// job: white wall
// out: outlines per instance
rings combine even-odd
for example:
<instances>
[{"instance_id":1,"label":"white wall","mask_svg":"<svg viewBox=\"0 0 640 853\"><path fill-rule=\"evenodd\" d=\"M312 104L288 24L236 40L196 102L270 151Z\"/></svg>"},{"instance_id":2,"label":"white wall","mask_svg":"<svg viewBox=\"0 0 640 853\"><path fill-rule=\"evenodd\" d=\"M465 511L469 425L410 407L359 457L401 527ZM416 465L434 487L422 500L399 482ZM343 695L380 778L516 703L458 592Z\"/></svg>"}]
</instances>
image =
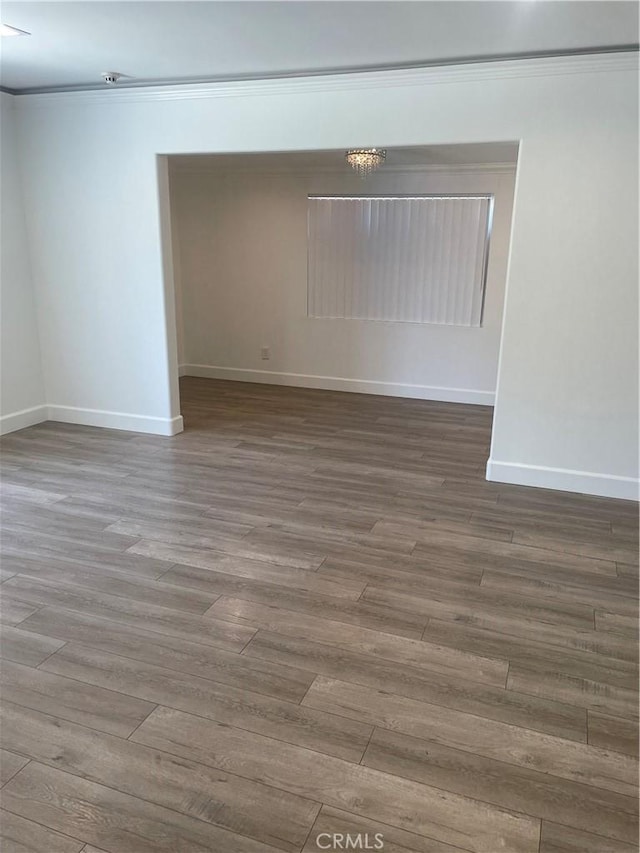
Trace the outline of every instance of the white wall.
<instances>
[{"instance_id":1,"label":"white wall","mask_svg":"<svg viewBox=\"0 0 640 853\"><path fill-rule=\"evenodd\" d=\"M2 241L2 250L0 258L0 334L1 348L0 367L0 433L10 432L46 419L45 396L41 365L41 358L25 221L14 113L14 97L0 92L1 127L0 154L0 233Z\"/></svg>"},{"instance_id":2,"label":"white wall","mask_svg":"<svg viewBox=\"0 0 640 853\"><path fill-rule=\"evenodd\" d=\"M96 408L142 429L176 424L177 349L167 328L173 321L173 284L164 278L156 154L331 149L368 144L398 146L521 140L490 476L518 482L529 477L544 485L632 497L636 488L638 447L637 304L637 57L631 54L532 60L411 71L161 89L21 96L19 108L33 274L43 323L41 341L49 396L72 417L98 420Z\"/></svg>"},{"instance_id":3,"label":"white wall","mask_svg":"<svg viewBox=\"0 0 640 853\"><path fill-rule=\"evenodd\" d=\"M182 374L187 374L490 404L494 401L513 195L514 170L379 172L365 182L345 170L335 173L262 173L251 169L249 157L246 171L227 172L219 170L171 170L171 197L178 258L176 277L181 281L182 347ZM364 193L496 193L483 326L479 328L307 317L307 195ZM270 361L261 360L261 346L271 347Z\"/></svg>"}]
</instances>

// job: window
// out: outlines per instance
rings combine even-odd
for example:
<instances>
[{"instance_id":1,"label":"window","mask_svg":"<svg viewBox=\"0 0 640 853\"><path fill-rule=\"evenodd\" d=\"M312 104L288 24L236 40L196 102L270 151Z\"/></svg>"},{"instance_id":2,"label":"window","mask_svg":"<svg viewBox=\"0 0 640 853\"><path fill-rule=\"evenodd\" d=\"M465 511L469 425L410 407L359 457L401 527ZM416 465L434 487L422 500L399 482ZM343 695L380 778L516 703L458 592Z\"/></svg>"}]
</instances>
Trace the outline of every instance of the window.
<instances>
[{"instance_id":1,"label":"window","mask_svg":"<svg viewBox=\"0 0 640 853\"><path fill-rule=\"evenodd\" d=\"M356 319L472 326L481 326L493 197L486 195L471 196L374 196L349 197L308 196L308 289L307 312L309 317Z\"/></svg>"}]
</instances>

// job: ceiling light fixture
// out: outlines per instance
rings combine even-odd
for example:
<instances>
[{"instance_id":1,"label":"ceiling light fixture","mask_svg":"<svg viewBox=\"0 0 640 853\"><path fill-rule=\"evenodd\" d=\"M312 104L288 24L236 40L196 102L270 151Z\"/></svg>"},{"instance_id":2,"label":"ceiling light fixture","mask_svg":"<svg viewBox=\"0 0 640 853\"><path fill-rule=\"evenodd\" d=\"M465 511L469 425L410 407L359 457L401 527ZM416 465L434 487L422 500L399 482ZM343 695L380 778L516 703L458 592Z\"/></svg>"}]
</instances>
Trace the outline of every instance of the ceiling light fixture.
<instances>
[{"instance_id":1,"label":"ceiling light fixture","mask_svg":"<svg viewBox=\"0 0 640 853\"><path fill-rule=\"evenodd\" d=\"M11 26L6 24L0 24L0 36L17 36L30 35L30 33Z\"/></svg>"},{"instance_id":2,"label":"ceiling light fixture","mask_svg":"<svg viewBox=\"0 0 640 853\"><path fill-rule=\"evenodd\" d=\"M364 179L383 164L386 158L386 150L374 148L368 149L353 149L345 151L345 159L354 170Z\"/></svg>"}]
</instances>

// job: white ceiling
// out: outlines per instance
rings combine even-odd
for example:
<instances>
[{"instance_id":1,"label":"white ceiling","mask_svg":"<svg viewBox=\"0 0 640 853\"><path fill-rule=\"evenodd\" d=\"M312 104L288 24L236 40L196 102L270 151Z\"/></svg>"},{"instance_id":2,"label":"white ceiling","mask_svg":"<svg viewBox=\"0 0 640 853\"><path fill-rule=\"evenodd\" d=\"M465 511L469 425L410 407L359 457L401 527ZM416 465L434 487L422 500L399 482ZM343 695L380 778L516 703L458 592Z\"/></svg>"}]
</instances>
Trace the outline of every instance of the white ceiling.
<instances>
[{"instance_id":1,"label":"white ceiling","mask_svg":"<svg viewBox=\"0 0 640 853\"><path fill-rule=\"evenodd\" d=\"M94 0L75 2L32 2L28 0L10 0L1 4L2 23L30 32L30 36L2 38L2 87L14 91L102 87L101 71L116 71L130 76L125 86L200 80L235 79L444 63L482 59L632 47L638 43L638 4L632 0L517 0L471 2L467 0L367 2L297 2L253 2L249 0L230 2L125 2Z\"/></svg>"},{"instance_id":2,"label":"white ceiling","mask_svg":"<svg viewBox=\"0 0 640 853\"><path fill-rule=\"evenodd\" d=\"M171 155L170 160L172 168L179 170L196 171L224 170L233 171L291 171L349 169L344 158L344 149L330 150L246 154L213 154ZM516 164L519 144L515 142L461 144L388 148L384 169L409 167L502 164Z\"/></svg>"}]
</instances>

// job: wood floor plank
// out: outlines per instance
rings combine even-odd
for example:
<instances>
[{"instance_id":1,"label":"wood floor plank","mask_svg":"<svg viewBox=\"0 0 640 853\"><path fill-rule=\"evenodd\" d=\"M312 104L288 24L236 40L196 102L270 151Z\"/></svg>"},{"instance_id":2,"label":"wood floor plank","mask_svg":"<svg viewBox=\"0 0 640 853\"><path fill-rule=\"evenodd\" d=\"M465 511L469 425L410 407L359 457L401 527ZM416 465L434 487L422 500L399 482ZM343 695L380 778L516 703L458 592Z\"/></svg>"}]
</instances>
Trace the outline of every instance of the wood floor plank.
<instances>
[{"instance_id":1,"label":"wood floor plank","mask_svg":"<svg viewBox=\"0 0 640 853\"><path fill-rule=\"evenodd\" d=\"M501 494L499 501L506 500L510 505L526 509L566 511L570 514L578 513L582 518L589 518L606 519L612 521L621 519L637 521L637 504L632 501L622 500L602 500L595 496L576 493L564 493L543 489L521 489L511 486L506 486L500 489Z\"/></svg>"},{"instance_id":2,"label":"wood floor plank","mask_svg":"<svg viewBox=\"0 0 640 853\"><path fill-rule=\"evenodd\" d=\"M34 562L32 565L21 570L20 575L52 583L72 584L92 590L101 591L109 594L199 615L203 614L217 598L217 594L185 588L177 588L165 584L159 579L150 579L137 577L118 571L103 569L99 572L91 570L87 571L75 565L68 565L61 568Z\"/></svg>"},{"instance_id":3,"label":"wood floor plank","mask_svg":"<svg viewBox=\"0 0 640 853\"><path fill-rule=\"evenodd\" d=\"M409 591L424 591L423 581L425 577L429 580L441 579L463 583L477 588L484 573L482 569L473 567L442 566L418 561L399 563L395 560L382 565L371 564L366 558L357 561L328 556L316 572L321 576L339 579L356 580L366 584L384 586L390 582L400 581Z\"/></svg>"},{"instance_id":4,"label":"wood floor plank","mask_svg":"<svg viewBox=\"0 0 640 853\"><path fill-rule=\"evenodd\" d=\"M25 623L25 630L78 643L106 652L209 679L236 687L299 703L316 675L300 668L250 658L212 646L186 641L167 635L161 635L95 617L45 606L39 611L31 622Z\"/></svg>"},{"instance_id":5,"label":"wood floor plank","mask_svg":"<svg viewBox=\"0 0 640 853\"><path fill-rule=\"evenodd\" d=\"M32 667L36 667L57 650L64 645L64 640L40 635L19 628L3 625L0 628L0 657L5 660L26 665Z\"/></svg>"},{"instance_id":6,"label":"wood floor plank","mask_svg":"<svg viewBox=\"0 0 640 853\"><path fill-rule=\"evenodd\" d=\"M635 519L616 519L610 523L612 536L620 539L626 542L633 542L637 547L640 543L640 518L636 517Z\"/></svg>"},{"instance_id":7,"label":"wood floor plank","mask_svg":"<svg viewBox=\"0 0 640 853\"><path fill-rule=\"evenodd\" d=\"M56 512L53 508L38 506L20 507L11 503L3 507L3 526L5 530L18 532L31 531L50 534L57 537L71 534L75 536L78 532L95 533L101 534L107 525L105 521L99 518L86 516L80 517L69 517L62 513Z\"/></svg>"},{"instance_id":8,"label":"wood floor plank","mask_svg":"<svg viewBox=\"0 0 640 853\"><path fill-rule=\"evenodd\" d=\"M234 725L354 761L360 760L371 733L372 726L337 715L201 678L126 658L104 653L88 647L67 644L58 656L54 655L42 665L46 670L147 700Z\"/></svg>"},{"instance_id":9,"label":"wood floor plank","mask_svg":"<svg viewBox=\"0 0 640 853\"><path fill-rule=\"evenodd\" d=\"M158 633L240 651L256 632L243 626L215 619L209 614L207 618L139 600L131 600L121 596L116 596L67 583L55 583L18 575L5 582L4 595L12 596L14 592L40 606L49 605L128 624Z\"/></svg>"},{"instance_id":10,"label":"wood floor plank","mask_svg":"<svg viewBox=\"0 0 640 853\"><path fill-rule=\"evenodd\" d=\"M435 672L456 673L476 681L501 686L505 685L508 668L507 661L458 650L359 626L306 615L278 607L267 606L239 599L229 598L222 596L207 613L222 619L237 620L243 624L283 635L307 639L413 666L424 668Z\"/></svg>"},{"instance_id":11,"label":"wood floor plank","mask_svg":"<svg viewBox=\"0 0 640 853\"><path fill-rule=\"evenodd\" d=\"M99 471L93 470L77 471L68 469L51 473L43 470L41 462L34 471L14 475L13 479L17 482L33 485L35 477L42 488L62 490L78 498L96 496L96 483L100 484L99 490L101 495L115 501L120 500L123 496L131 499L148 497L150 483L144 478L129 475L125 478L118 476L114 478L109 477L109 467L102 466ZM185 486L171 482L167 481L154 484L154 494L168 498L181 498ZM111 550L120 542L124 542L126 537L111 533L91 538L93 548L102 544L104 550ZM48 547L58 549L54 536L41 537L43 544L50 540ZM73 537L72 544L80 546L84 540L81 536ZM149 460L138 463L149 465Z\"/></svg>"},{"instance_id":12,"label":"wood floor plank","mask_svg":"<svg viewBox=\"0 0 640 853\"><path fill-rule=\"evenodd\" d=\"M83 842L57 832L5 810L0 810L0 839L4 853L77 853L83 849Z\"/></svg>"},{"instance_id":13,"label":"wood floor plank","mask_svg":"<svg viewBox=\"0 0 640 853\"><path fill-rule=\"evenodd\" d=\"M588 743L601 748L625 753L637 757L639 753L639 729L638 722L602 714L594 711L587 711L588 725Z\"/></svg>"},{"instance_id":14,"label":"wood floor plank","mask_svg":"<svg viewBox=\"0 0 640 853\"><path fill-rule=\"evenodd\" d=\"M18 755L7 750L0 749L0 787L10 780L14 775L28 763L29 759L23 756Z\"/></svg>"},{"instance_id":15,"label":"wood floor plank","mask_svg":"<svg viewBox=\"0 0 640 853\"><path fill-rule=\"evenodd\" d=\"M480 550L475 549L475 543L489 540L473 540L474 547L461 549L455 547L451 541L436 543L418 543L410 556L415 560L429 561L443 565L452 564L467 567L490 568L494 570L529 575L558 576L583 578L587 574L593 574L605 577L612 577L617 574L614 561L597 560L524 546L508 545L504 543L489 542L494 548L495 553L490 553L488 549Z\"/></svg>"},{"instance_id":16,"label":"wood floor plank","mask_svg":"<svg viewBox=\"0 0 640 853\"><path fill-rule=\"evenodd\" d=\"M501 522L493 525L473 526L468 523L468 519L457 521L433 520L429 519L420 521L414 519L401 522L397 520L390 521L384 520L378 521L373 529L374 533L378 525L382 526L388 523L394 524L399 531L404 528L408 538L424 542L430 541L431 535L441 533L485 539L501 542L512 542L513 528Z\"/></svg>"},{"instance_id":17,"label":"wood floor plank","mask_svg":"<svg viewBox=\"0 0 640 853\"><path fill-rule=\"evenodd\" d=\"M7 553L3 551L2 560L4 568L20 574L25 568L32 568L36 564L44 563L53 568L66 569L70 564L80 569L87 570L92 569L100 572L104 570L120 571L140 577L155 579L167 569L166 563L126 552L97 552L89 547L62 549L55 552L45 547L30 548L28 552Z\"/></svg>"},{"instance_id":18,"label":"wood floor plank","mask_svg":"<svg viewBox=\"0 0 640 853\"><path fill-rule=\"evenodd\" d=\"M302 846L321 806L312 800L185 759L178 760L165 752L93 730L5 702L2 711L2 741L11 743L34 760L150 802L267 843L287 851L297 851ZM11 782L2 790L11 790Z\"/></svg>"},{"instance_id":19,"label":"wood floor plank","mask_svg":"<svg viewBox=\"0 0 640 853\"><path fill-rule=\"evenodd\" d=\"M600 835L596 835L547 821L543 821L540 848L540 853L635 853L637 848L636 844L628 844L604 838Z\"/></svg>"},{"instance_id":20,"label":"wood floor plank","mask_svg":"<svg viewBox=\"0 0 640 853\"><path fill-rule=\"evenodd\" d=\"M560 537L520 531L515 531L513 539L514 544L528 545L539 548L598 559L625 562L632 562L636 557L638 548L631 545L627 546L614 542L585 542L570 536Z\"/></svg>"},{"instance_id":21,"label":"wood floor plank","mask_svg":"<svg viewBox=\"0 0 640 853\"><path fill-rule=\"evenodd\" d=\"M564 536L570 533L584 539L592 535L596 538L603 537L606 541L611 534L611 523L607 520L589 517L565 511L560 515L543 507L536 510L529 508L525 509L503 503L498 508L475 510L469 520L473 526L479 526L510 525L512 530L522 530L530 532L542 531L547 534L559 533Z\"/></svg>"},{"instance_id":22,"label":"wood floor plank","mask_svg":"<svg viewBox=\"0 0 640 853\"><path fill-rule=\"evenodd\" d=\"M283 519L302 520L312 524L319 524L324 527L369 532L379 517L379 512L352 506L341 507L340 518L336 518L335 505L331 500L326 501L303 498L300 502L286 512L279 512L279 517ZM223 508L215 506L207 509L205 514L208 518L217 516ZM252 527L263 526L258 520L260 516L254 514L252 518Z\"/></svg>"},{"instance_id":23,"label":"wood floor plank","mask_svg":"<svg viewBox=\"0 0 640 853\"><path fill-rule=\"evenodd\" d=\"M631 588L619 591L618 580L611 578L609 582L610 591L602 587L571 585L563 583L556 583L538 578L528 578L516 575L509 576L502 573L485 570L482 576L481 587L502 592L508 590L525 596L546 598L573 603L579 602L594 608L606 608L614 613L638 617L638 600L631 595Z\"/></svg>"},{"instance_id":24,"label":"wood floor plank","mask_svg":"<svg viewBox=\"0 0 640 853\"><path fill-rule=\"evenodd\" d=\"M602 591L605 596L616 592L633 600L638 598L640 594L637 585L633 584L633 578L621 576L616 566L616 574L608 573L596 573L589 571L583 571L578 567L569 568L544 562L516 560L512 561L501 558L477 563L484 573L495 574L501 577L538 581L544 590L544 584L558 584L570 587L578 587L583 591ZM475 561L469 561L473 566Z\"/></svg>"},{"instance_id":25,"label":"wood floor plank","mask_svg":"<svg viewBox=\"0 0 640 853\"><path fill-rule=\"evenodd\" d=\"M202 590L213 595L224 595L242 597L240 593L253 594L269 600L280 593L277 587L285 587L355 600L359 598L365 587L364 582L344 580L337 581L320 575L316 572L257 561L242 560L223 556L219 559L196 549L173 549L178 565L173 565L161 576L163 583L171 583L179 587Z\"/></svg>"},{"instance_id":26,"label":"wood floor plank","mask_svg":"<svg viewBox=\"0 0 640 853\"><path fill-rule=\"evenodd\" d=\"M456 675L447 678L430 671L335 647L260 630L243 651L243 655L301 668L319 674L439 705L580 741L586 741L586 713L579 708L485 685L466 679L462 680Z\"/></svg>"},{"instance_id":27,"label":"wood floor plank","mask_svg":"<svg viewBox=\"0 0 640 853\"><path fill-rule=\"evenodd\" d=\"M43 505L52 504L64 499L65 494L59 493L50 493L36 487L29 487L17 485L6 480L2 485L0 492L0 496L3 501L8 501L13 504L18 503L25 503Z\"/></svg>"},{"instance_id":28,"label":"wood floor plank","mask_svg":"<svg viewBox=\"0 0 640 853\"><path fill-rule=\"evenodd\" d=\"M433 530L424 544L418 543L415 550L428 553L432 548L448 548L454 551L468 552L488 558L492 556L543 562L547 559L550 563L577 569L583 571L589 570L597 573L615 574L615 559L611 556L605 559L588 557L521 544L497 542L480 537L460 536L442 531L437 533ZM393 535L397 528L392 523L386 523L378 528L379 533L387 532Z\"/></svg>"},{"instance_id":29,"label":"wood floor plank","mask_svg":"<svg viewBox=\"0 0 640 853\"><path fill-rule=\"evenodd\" d=\"M585 652L597 666L610 666L626 671L637 671L638 647L628 638L604 632L540 623L530 623L525 620L488 618L479 610L477 618L464 622L445 622L435 619L430 619L423 634L425 640L449 644L456 648L493 648L495 639L501 636L505 639L503 653L507 658L513 655L507 650L525 642L539 648L543 657L542 649L547 646L553 651L554 646L561 654L578 653L575 657L586 661Z\"/></svg>"},{"instance_id":30,"label":"wood floor plank","mask_svg":"<svg viewBox=\"0 0 640 853\"><path fill-rule=\"evenodd\" d=\"M593 628L593 608L583 604L568 604L488 592L480 588L473 593L454 592L450 586L439 591L430 591L427 586L422 595L410 594L393 589L368 586L362 596L362 600L404 611L423 614L427 617L453 621L472 620L480 610L490 618L500 619L504 617L519 620L528 620L528 624L534 622L555 623L589 629Z\"/></svg>"},{"instance_id":31,"label":"wood floor plank","mask_svg":"<svg viewBox=\"0 0 640 853\"><path fill-rule=\"evenodd\" d=\"M585 678L622 687L629 687L637 683L638 671L635 662L609 658L573 649L558 648L541 643L504 635L482 629L467 628L463 625L446 625L432 620L425 631L425 637L430 638L433 633L441 642L449 642L457 646L473 648L486 654L501 653L509 657L511 665L517 663L535 670L570 674L575 677Z\"/></svg>"},{"instance_id":32,"label":"wood floor plank","mask_svg":"<svg viewBox=\"0 0 640 853\"><path fill-rule=\"evenodd\" d=\"M3 789L4 808L24 818L39 821L42 825L55 832L78 836L88 841L107 853L149 853L185 851L196 853L211 851L230 853L274 853L275 848L173 810L156 805L54 768L32 762ZM54 853L50 848L45 848L41 853Z\"/></svg>"},{"instance_id":33,"label":"wood floor plank","mask_svg":"<svg viewBox=\"0 0 640 853\"><path fill-rule=\"evenodd\" d=\"M17 625L38 609L38 606L9 596L0 595L0 616L1 622L5 625ZM2 579L7 580L15 575L8 573L8 576Z\"/></svg>"},{"instance_id":34,"label":"wood floor plank","mask_svg":"<svg viewBox=\"0 0 640 853\"><path fill-rule=\"evenodd\" d=\"M305 569L314 570L322 563L325 553L292 548L285 545L279 547L275 544L271 547L247 543L245 539L239 540L222 537L209 537L196 535L182 534L178 531L168 530L160 525L119 522L107 529L113 535L120 535L118 531L130 530L127 538L137 541L130 541L128 547L131 553L178 562L171 557L172 546L184 546L199 547L232 555L237 557L258 560Z\"/></svg>"},{"instance_id":35,"label":"wood floor plank","mask_svg":"<svg viewBox=\"0 0 640 853\"><path fill-rule=\"evenodd\" d=\"M255 527L245 538L245 542L255 548L271 550L278 547L287 547L295 553L309 551L313 548L322 555L323 560L328 556L347 556L351 554L371 554L380 561L386 561L397 556L411 557L415 543L404 538L371 536L370 534L345 536L342 532L336 532L332 535L323 535L319 528L297 524L273 524L266 527ZM354 495L354 500L360 500L361 494Z\"/></svg>"},{"instance_id":36,"label":"wood floor plank","mask_svg":"<svg viewBox=\"0 0 640 853\"><path fill-rule=\"evenodd\" d=\"M432 565L420 567L417 562L410 572L406 563L401 566L395 565L371 565L365 561L360 563L343 559L327 558L317 573L321 576L346 582L358 579L361 583L376 587L387 588L394 591L422 595L433 593L440 596L463 600L477 594L482 597L486 594L480 589L481 571L476 570L456 572Z\"/></svg>"},{"instance_id":37,"label":"wood floor plank","mask_svg":"<svg viewBox=\"0 0 640 853\"><path fill-rule=\"evenodd\" d=\"M507 685L508 689L569 703L584 708L616 716L638 718L637 687L631 678L629 688L622 687L553 671L538 670L515 663L510 669Z\"/></svg>"},{"instance_id":38,"label":"wood floor plank","mask_svg":"<svg viewBox=\"0 0 640 853\"><path fill-rule=\"evenodd\" d=\"M155 704L49 673L42 670L8 662L4 662L0 670L0 687L4 701L42 712L105 732L127 737L154 709Z\"/></svg>"},{"instance_id":39,"label":"wood floor plank","mask_svg":"<svg viewBox=\"0 0 640 853\"><path fill-rule=\"evenodd\" d=\"M617 573L619 577L628 577L634 579L638 579L639 573L639 569L637 563L629 564L618 562L616 564L617 569Z\"/></svg>"},{"instance_id":40,"label":"wood floor plank","mask_svg":"<svg viewBox=\"0 0 640 853\"><path fill-rule=\"evenodd\" d=\"M274 503L268 505L264 502L248 495L244 502L241 497L227 505L220 501L208 506L203 513L203 519L238 520L252 527L265 527L274 522L305 520L311 524L315 523L325 525L340 531L368 532L378 518L377 513L352 507L344 507L340 518L336 518L334 505L329 501L329 509L321 501L316 503L306 501L301 493L293 494L290 487L286 495L291 495L290 499L285 501L274 499ZM279 488L277 497L282 499L282 492Z\"/></svg>"},{"instance_id":41,"label":"wood floor plank","mask_svg":"<svg viewBox=\"0 0 640 853\"><path fill-rule=\"evenodd\" d=\"M442 746L432 740L428 741L376 728L362 761L363 765L467 796L503 808L562 823L575 828L595 831L612 838L633 843L637 830L637 798L624 796L602 789L561 779L550 774L508 764L469 752Z\"/></svg>"},{"instance_id":42,"label":"wood floor plank","mask_svg":"<svg viewBox=\"0 0 640 853\"><path fill-rule=\"evenodd\" d=\"M81 496L71 495L55 505L54 512L71 517L102 519L105 527L125 517L129 520L178 524L185 521L202 521L204 512L208 507L208 502L202 503L184 500L180 496L170 499L152 492L144 496L131 497L122 495L118 501L100 493L91 495L85 494ZM243 520L231 515L221 521L226 522L228 532L238 534ZM223 529L213 519L209 530Z\"/></svg>"},{"instance_id":43,"label":"wood floor plank","mask_svg":"<svg viewBox=\"0 0 640 853\"><path fill-rule=\"evenodd\" d=\"M138 537L121 535L113 532L96 532L85 530L71 526L68 532L57 531L53 533L45 532L37 532L29 526L22 529L11 529L5 527L3 535L3 549L10 554L28 554L32 548L36 551L40 548L57 554L82 553L89 548L94 552L122 553L136 543Z\"/></svg>"},{"instance_id":44,"label":"wood floor plank","mask_svg":"<svg viewBox=\"0 0 640 853\"><path fill-rule=\"evenodd\" d=\"M395 555L411 555L416 542L401 536L378 536L373 530L362 533L295 520L284 520L253 528L245 537L246 543L260 543L269 544L281 541L289 543L293 548L314 548L321 549L324 555L340 553L344 548L351 549L367 548L377 552L382 559ZM313 479L317 474L316 470L309 476Z\"/></svg>"},{"instance_id":45,"label":"wood floor plank","mask_svg":"<svg viewBox=\"0 0 640 853\"><path fill-rule=\"evenodd\" d=\"M335 848L338 843L345 845L348 837L351 844L361 844L361 849L382 850L386 853L459 853L462 849L436 840L381 823L372 819L327 806L323 806L310 833L302 853L325 853L329 844Z\"/></svg>"},{"instance_id":46,"label":"wood floor plank","mask_svg":"<svg viewBox=\"0 0 640 853\"><path fill-rule=\"evenodd\" d=\"M615 633L628 635L636 641L638 637L638 631L639 625L637 615L620 614L619 612L609 612L605 610L596 610L595 614L596 628L601 631L609 631Z\"/></svg>"},{"instance_id":47,"label":"wood floor plank","mask_svg":"<svg viewBox=\"0 0 640 853\"><path fill-rule=\"evenodd\" d=\"M184 519L195 521L201 518L208 505L185 500L178 496L168 499L163 495L150 492L145 496L130 497L122 493L116 503L111 496L98 491L91 494L70 494L49 508L54 512L69 517L91 518L103 520L105 526L124 517L132 519L139 517L147 521L155 520L176 522ZM135 470L143 463L143 459L139 457L133 466ZM154 453L151 461L155 466L158 462L158 453ZM227 519L230 525L238 523L237 519ZM127 478L123 483L129 483Z\"/></svg>"},{"instance_id":48,"label":"wood floor plank","mask_svg":"<svg viewBox=\"0 0 640 853\"><path fill-rule=\"evenodd\" d=\"M637 764L628 756L591 747L586 744L549 735L380 691L319 676L306 695L303 704L320 709L331 707L336 712L360 721L481 755L575 781L584 782L632 797L637 794Z\"/></svg>"},{"instance_id":49,"label":"wood floor plank","mask_svg":"<svg viewBox=\"0 0 640 853\"><path fill-rule=\"evenodd\" d=\"M271 740L260 736L166 709L158 709L135 734L135 739L186 757L198 752L200 759L301 795L321 799L324 803L390 824L399 828L472 851L490 853L503 848L512 851L537 851L539 826L537 821L437 789L414 783L342 760ZM398 811L393 804L402 801L402 808Z\"/></svg>"},{"instance_id":50,"label":"wood floor plank","mask_svg":"<svg viewBox=\"0 0 640 853\"><path fill-rule=\"evenodd\" d=\"M246 588L242 594L242 600L280 607L299 614L309 619L316 617L326 621L340 622L398 636L417 639L422 635L426 622L426 616L399 610L360 599L354 602L333 596L314 594L292 589L283 590L278 588L264 592ZM215 615L217 611L211 607L206 615Z\"/></svg>"}]
</instances>

